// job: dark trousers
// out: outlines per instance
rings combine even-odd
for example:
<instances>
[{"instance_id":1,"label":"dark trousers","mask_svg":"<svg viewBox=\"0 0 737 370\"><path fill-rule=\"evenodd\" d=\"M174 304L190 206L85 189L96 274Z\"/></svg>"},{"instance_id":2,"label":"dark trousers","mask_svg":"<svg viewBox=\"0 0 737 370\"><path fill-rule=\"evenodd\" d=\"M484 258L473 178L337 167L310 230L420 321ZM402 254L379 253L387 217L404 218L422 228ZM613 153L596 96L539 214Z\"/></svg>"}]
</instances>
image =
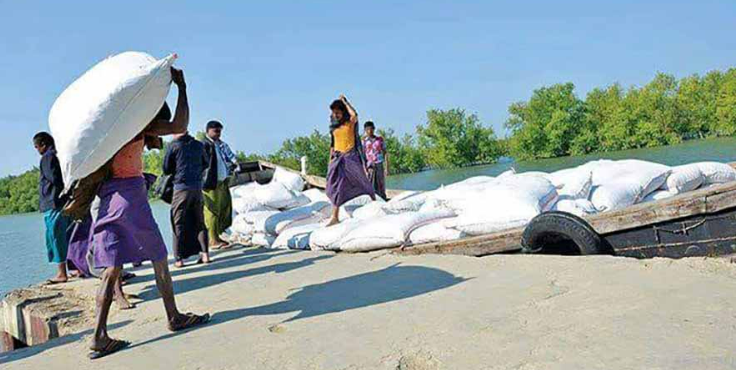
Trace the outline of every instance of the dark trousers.
<instances>
[{"instance_id":1,"label":"dark trousers","mask_svg":"<svg viewBox=\"0 0 737 370\"><path fill-rule=\"evenodd\" d=\"M207 231L204 220L203 201L203 195L201 190L174 190L172 198L171 211L171 219L173 234L173 251L174 255L177 260L185 259L201 252L208 253L208 238Z\"/></svg>"}]
</instances>

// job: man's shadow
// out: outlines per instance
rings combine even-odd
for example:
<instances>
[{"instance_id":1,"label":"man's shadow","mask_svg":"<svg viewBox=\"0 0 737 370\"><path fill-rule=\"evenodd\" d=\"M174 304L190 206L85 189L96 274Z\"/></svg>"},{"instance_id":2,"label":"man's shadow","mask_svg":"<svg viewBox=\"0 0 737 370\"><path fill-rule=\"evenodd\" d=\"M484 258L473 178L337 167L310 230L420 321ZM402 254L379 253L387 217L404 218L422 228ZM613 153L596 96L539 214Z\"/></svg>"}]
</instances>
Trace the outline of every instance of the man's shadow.
<instances>
[{"instance_id":1,"label":"man's shadow","mask_svg":"<svg viewBox=\"0 0 737 370\"><path fill-rule=\"evenodd\" d=\"M223 324L249 316L253 316L292 313L297 314L283 322L297 321L301 319L366 307L413 297L451 287L468 280L439 269L419 266L402 266L396 264L380 270L365 273L317 284L306 286L291 294L283 301L266 305L219 312L214 313L208 326ZM147 341L135 344L132 348L167 339L178 335L181 333L170 333ZM291 263L293 268L282 266L272 266L275 272L281 269L293 269L305 261ZM329 258L329 255L316 258Z\"/></svg>"},{"instance_id":2,"label":"man's shadow","mask_svg":"<svg viewBox=\"0 0 737 370\"><path fill-rule=\"evenodd\" d=\"M173 281L175 294L181 294L209 287L230 281L272 272L275 273L283 273L311 265L321 260L332 258L334 255L323 255L292 262L288 262L248 269L232 271L214 275L192 277ZM150 284L137 294L139 298L146 301L159 298L158 290L155 284ZM292 254L286 252L279 255Z\"/></svg>"}]
</instances>

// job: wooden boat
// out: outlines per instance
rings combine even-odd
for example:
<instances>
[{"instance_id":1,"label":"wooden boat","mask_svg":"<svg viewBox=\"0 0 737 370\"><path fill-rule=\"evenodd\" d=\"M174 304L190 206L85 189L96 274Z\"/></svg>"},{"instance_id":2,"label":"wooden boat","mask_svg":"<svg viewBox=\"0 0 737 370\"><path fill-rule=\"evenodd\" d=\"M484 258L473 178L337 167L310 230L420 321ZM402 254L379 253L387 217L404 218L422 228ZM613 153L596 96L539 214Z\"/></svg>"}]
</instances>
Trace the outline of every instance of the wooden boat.
<instances>
[{"instance_id":1,"label":"wooden boat","mask_svg":"<svg viewBox=\"0 0 737 370\"><path fill-rule=\"evenodd\" d=\"M457 240L404 246L396 249L395 253L410 255L425 254L454 254L474 256L483 256L498 253L511 253L525 250L538 253L577 254L603 253L640 258L701 256L735 254L735 182L711 186L685 193L669 198L635 205L621 209L589 216L581 219L571 215L550 212L542 214L550 226L568 222L568 229L531 227L536 220L524 227L510 229L490 234L465 238ZM269 182L277 165L263 161L241 164L243 169L252 169L253 174L243 174L234 184L240 184L248 181ZM316 176L302 174L309 187L324 189L326 179ZM543 247L531 248L526 242L532 237L531 232L544 241ZM588 233L596 245L584 245L574 233ZM403 190L387 190L389 198L398 195ZM284 168L287 172L299 172Z\"/></svg>"}]
</instances>

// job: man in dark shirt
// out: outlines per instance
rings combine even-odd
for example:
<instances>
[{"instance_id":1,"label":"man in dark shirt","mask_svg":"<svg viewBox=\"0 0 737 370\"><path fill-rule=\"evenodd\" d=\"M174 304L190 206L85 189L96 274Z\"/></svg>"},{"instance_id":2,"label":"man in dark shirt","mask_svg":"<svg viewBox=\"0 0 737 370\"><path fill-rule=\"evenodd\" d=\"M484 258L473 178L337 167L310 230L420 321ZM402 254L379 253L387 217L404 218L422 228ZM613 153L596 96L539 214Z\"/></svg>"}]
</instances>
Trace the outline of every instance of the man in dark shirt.
<instances>
[{"instance_id":1,"label":"man in dark shirt","mask_svg":"<svg viewBox=\"0 0 737 370\"><path fill-rule=\"evenodd\" d=\"M203 172L208 168L209 162L203 144L192 137L187 133L174 136L174 140L168 145L163 162L163 174L174 176L173 183L174 188L171 207L171 220L173 232L173 249L176 261L174 266L179 267L185 266L183 260L199 253L200 257L197 263L210 263L208 248L208 234L205 225L203 206Z\"/></svg>"},{"instance_id":2,"label":"man in dark shirt","mask_svg":"<svg viewBox=\"0 0 737 370\"><path fill-rule=\"evenodd\" d=\"M60 164L56 154L53 136L45 132L39 132L33 138L34 147L41 156L39 183L39 209L44 215L46 230L45 236L48 261L57 265L57 275L51 279L47 280L48 284L64 283L68 280L67 269L68 230L72 221L61 213L65 200L60 196L64 188Z\"/></svg>"}]
</instances>

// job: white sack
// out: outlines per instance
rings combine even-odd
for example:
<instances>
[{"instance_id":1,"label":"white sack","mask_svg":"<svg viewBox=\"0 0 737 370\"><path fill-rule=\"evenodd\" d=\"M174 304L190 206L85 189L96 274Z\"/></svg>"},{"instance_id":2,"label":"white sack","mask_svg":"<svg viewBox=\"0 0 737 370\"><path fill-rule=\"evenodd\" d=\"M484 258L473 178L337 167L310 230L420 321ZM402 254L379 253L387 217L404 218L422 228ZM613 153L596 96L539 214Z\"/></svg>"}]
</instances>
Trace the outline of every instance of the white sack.
<instances>
[{"instance_id":1,"label":"white sack","mask_svg":"<svg viewBox=\"0 0 737 370\"><path fill-rule=\"evenodd\" d=\"M537 215L551 208L557 199L557 191L550 181L542 177L536 176L511 176L490 184L482 192L466 194L466 199L450 201L448 205L458 212L458 217L442 221L446 227L455 229L470 235L481 235L524 225Z\"/></svg>"},{"instance_id":2,"label":"white sack","mask_svg":"<svg viewBox=\"0 0 737 370\"><path fill-rule=\"evenodd\" d=\"M352 214L352 218L362 220L366 220L390 214L385 210L382 207L389 204L388 203L374 201L358 208Z\"/></svg>"},{"instance_id":3,"label":"white sack","mask_svg":"<svg viewBox=\"0 0 737 370\"><path fill-rule=\"evenodd\" d=\"M584 217L588 215L594 214L598 212L596 208L592 202L586 199L578 199L566 197L561 197L556 203L552 210L565 212L573 214L580 217Z\"/></svg>"},{"instance_id":4,"label":"white sack","mask_svg":"<svg viewBox=\"0 0 737 370\"><path fill-rule=\"evenodd\" d=\"M311 234L310 241L310 248L313 250L339 250L339 243L341 238L353 229L360 226L363 221L354 219L349 219L339 223L339 224L328 227L322 227L316 230Z\"/></svg>"},{"instance_id":5,"label":"white sack","mask_svg":"<svg viewBox=\"0 0 737 370\"><path fill-rule=\"evenodd\" d=\"M572 168L558 171L551 173L547 177L553 184L556 188L560 196L566 196L575 199L587 199L589 198L592 186L592 174L591 170L584 168Z\"/></svg>"},{"instance_id":6,"label":"white sack","mask_svg":"<svg viewBox=\"0 0 737 370\"><path fill-rule=\"evenodd\" d=\"M345 202L340 208L340 213L339 218L341 221L353 217L353 212L363 206L372 202L378 202L385 203L384 200L377 196L375 201L371 199L369 195L362 195Z\"/></svg>"},{"instance_id":7,"label":"white sack","mask_svg":"<svg viewBox=\"0 0 737 370\"><path fill-rule=\"evenodd\" d=\"M305 182L299 174L291 172L279 167L277 167L274 172L272 179L272 182L276 182L280 183L290 190L296 192L300 192L304 189Z\"/></svg>"},{"instance_id":8,"label":"white sack","mask_svg":"<svg viewBox=\"0 0 737 370\"><path fill-rule=\"evenodd\" d=\"M317 223L329 217L330 205L328 202L317 202L271 215L264 219L263 226L263 230L260 223L255 225L257 231L261 231L271 235L278 235L284 230L288 228L307 223Z\"/></svg>"},{"instance_id":9,"label":"white sack","mask_svg":"<svg viewBox=\"0 0 737 370\"><path fill-rule=\"evenodd\" d=\"M405 199L423 193L419 191L413 191L409 190L411 191L404 191L399 194L396 196L391 198L388 203L393 203L398 202Z\"/></svg>"},{"instance_id":10,"label":"white sack","mask_svg":"<svg viewBox=\"0 0 737 370\"><path fill-rule=\"evenodd\" d=\"M276 238L274 236L261 233L254 233L251 239L251 244L255 246L266 247L270 247L274 242Z\"/></svg>"},{"instance_id":11,"label":"white sack","mask_svg":"<svg viewBox=\"0 0 737 370\"><path fill-rule=\"evenodd\" d=\"M234 218L232 225L230 228L231 233L236 234L241 237L250 236L254 231L253 225L248 223L243 215L239 215Z\"/></svg>"},{"instance_id":12,"label":"white sack","mask_svg":"<svg viewBox=\"0 0 737 370\"><path fill-rule=\"evenodd\" d=\"M147 126L160 110L168 94L171 81L170 68L177 56L172 55L160 60L142 52L125 52L106 59L96 65L76 80L57 98L50 111L49 122L51 134L55 139L57 154L61 167L65 190L69 190L76 180L84 178L103 166L127 143L142 131Z\"/></svg>"},{"instance_id":13,"label":"white sack","mask_svg":"<svg viewBox=\"0 0 737 370\"><path fill-rule=\"evenodd\" d=\"M688 164L685 165L673 167L671 173L661 188L668 191L673 194L678 194L696 189L704 183L705 177L697 164Z\"/></svg>"},{"instance_id":14,"label":"white sack","mask_svg":"<svg viewBox=\"0 0 737 370\"><path fill-rule=\"evenodd\" d=\"M262 205L258 200L252 197L239 197L235 198L232 198L232 208L235 213L239 214L243 214L251 212L262 211L275 211L276 209L266 206Z\"/></svg>"},{"instance_id":15,"label":"white sack","mask_svg":"<svg viewBox=\"0 0 737 370\"><path fill-rule=\"evenodd\" d=\"M410 211L417 211L425 202L428 197L429 192L406 192L401 194L401 197L393 198L383 206L383 209L389 213L400 213Z\"/></svg>"},{"instance_id":16,"label":"white sack","mask_svg":"<svg viewBox=\"0 0 737 370\"><path fill-rule=\"evenodd\" d=\"M730 166L726 164L717 162L699 162L693 164L698 166L705 177L705 184L717 184L735 181L735 170Z\"/></svg>"},{"instance_id":17,"label":"white sack","mask_svg":"<svg viewBox=\"0 0 737 370\"><path fill-rule=\"evenodd\" d=\"M641 201L641 203L653 201L670 198L671 197L677 194L675 194L669 191L663 190L659 190L661 191L656 191L648 195L644 198Z\"/></svg>"},{"instance_id":18,"label":"white sack","mask_svg":"<svg viewBox=\"0 0 737 370\"><path fill-rule=\"evenodd\" d=\"M361 252L396 247L402 245L407 239L412 230L418 227L438 219L452 217L456 214L449 210L438 210L431 212L411 212L394 215L389 215L365 221L358 227L354 228L345 234L339 241L339 247L341 251L357 252Z\"/></svg>"},{"instance_id":19,"label":"white sack","mask_svg":"<svg viewBox=\"0 0 737 370\"><path fill-rule=\"evenodd\" d=\"M304 205L309 203L309 199L301 193L296 193L286 188L283 184L276 182L270 182L269 184L261 186L255 189L252 196L261 204L273 208L292 208Z\"/></svg>"},{"instance_id":20,"label":"white sack","mask_svg":"<svg viewBox=\"0 0 737 370\"><path fill-rule=\"evenodd\" d=\"M258 188L262 186L256 182L251 182L246 184L242 185L235 186L230 188L231 197L235 199L235 198L239 198L244 197L249 198L253 197L253 192Z\"/></svg>"},{"instance_id":21,"label":"white sack","mask_svg":"<svg viewBox=\"0 0 737 370\"><path fill-rule=\"evenodd\" d=\"M458 230L449 228L444 225L443 222L433 222L417 228L410 233L408 240L410 244L421 244L434 242L449 241L463 238L465 234Z\"/></svg>"},{"instance_id":22,"label":"white sack","mask_svg":"<svg viewBox=\"0 0 737 370\"><path fill-rule=\"evenodd\" d=\"M274 241L270 248L283 249L296 249L305 250L310 249L310 238L313 231L323 227L320 223L312 223L304 225L290 228L281 233Z\"/></svg>"},{"instance_id":23,"label":"white sack","mask_svg":"<svg viewBox=\"0 0 737 370\"><path fill-rule=\"evenodd\" d=\"M301 193L309 199L311 203L321 201L330 202L329 198L327 196L323 191L319 189L313 188L314 189L309 189Z\"/></svg>"}]
</instances>

